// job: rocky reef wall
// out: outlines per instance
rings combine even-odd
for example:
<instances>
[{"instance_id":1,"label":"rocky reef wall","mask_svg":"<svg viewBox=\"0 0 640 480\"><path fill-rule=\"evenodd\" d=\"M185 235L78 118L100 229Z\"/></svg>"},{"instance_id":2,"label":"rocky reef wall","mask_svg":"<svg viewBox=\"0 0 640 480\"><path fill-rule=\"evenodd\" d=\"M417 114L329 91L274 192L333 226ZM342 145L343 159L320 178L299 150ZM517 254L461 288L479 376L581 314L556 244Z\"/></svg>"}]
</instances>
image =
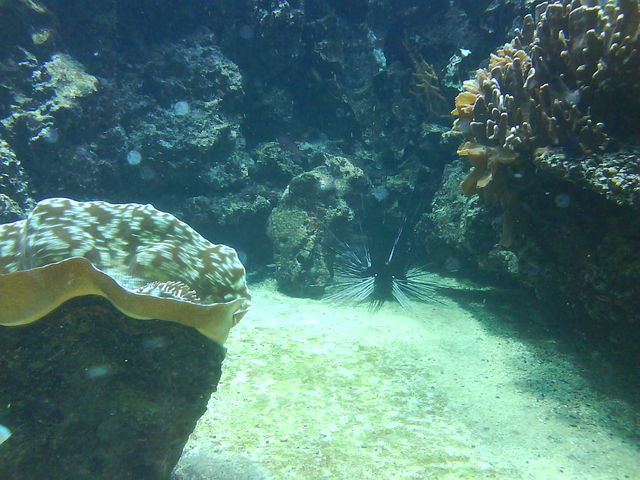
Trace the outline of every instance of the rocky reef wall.
<instances>
[{"instance_id":1,"label":"rocky reef wall","mask_svg":"<svg viewBox=\"0 0 640 480\"><path fill-rule=\"evenodd\" d=\"M513 39L490 55L487 67L479 69L456 98L454 113L457 118L450 136L462 139L458 154L469 161L470 171L458 162L449 167L428 219L433 223L433 242L463 253L481 270L494 272L534 290L539 297L564 304L619 331L631 323L638 325L640 265L634 252L640 233L638 166L640 137L636 128L640 82L639 32L639 4L636 0L616 2L559 1L538 3L534 12L525 16ZM458 186L468 198L462 199L455 192Z\"/></svg>"},{"instance_id":2,"label":"rocky reef wall","mask_svg":"<svg viewBox=\"0 0 640 480\"><path fill-rule=\"evenodd\" d=\"M636 84L623 84L635 71L637 2L440 1L324 0L315 2L254 0L184 3L147 0L132 10L126 2L58 2L24 0L2 3L0 63L1 219L16 220L39 199L55 196L103 200L149 202L184 219L210 239L236 247L245 255L251 273L278 272L282 287L296 294L318 294L331 279L330 252L321 246L331 231L358 220L365 204L394 225L409 214L422 218L412 231L417 261L451 273L485 272L493 280L508 279L605 321L633 321L636 295L632 244L636 241L638 176L635 146ZM276 224L293 205L321 226L304 237L313 239L315 260L293 261L299 255L283 245L287 235ZM362 183L352 189L318 189L327 158L342 158L362 174ZM317 211L324 205L337 205L351 197L335 222ZM309 198L294 193L302 183L318 191ZM458 125L450 132L453 105ZM613 112L606 107L614 101L620 106ZM470 162L455 159L455 149Z\"/></svg>"}]
</instances>

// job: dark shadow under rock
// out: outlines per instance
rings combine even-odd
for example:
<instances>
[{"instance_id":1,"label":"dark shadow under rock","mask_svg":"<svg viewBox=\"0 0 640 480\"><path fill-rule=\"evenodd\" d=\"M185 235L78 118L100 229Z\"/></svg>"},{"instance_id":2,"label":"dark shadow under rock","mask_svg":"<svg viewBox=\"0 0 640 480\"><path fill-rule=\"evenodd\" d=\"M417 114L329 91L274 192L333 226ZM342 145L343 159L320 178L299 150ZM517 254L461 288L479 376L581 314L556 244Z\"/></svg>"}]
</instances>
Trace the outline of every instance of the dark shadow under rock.
<instances>
[{"instance_id":1,"label":"dark shadow under rock","mask_svg":"<svg viewBox=\"0 0 640 480\"><path fill-rule=\"evenodd\" d=\"M73 299L36 323L19 327L0 327L0 422L13 433L0 449L0 478L16 480L89 480L167 480L198 418L205 412L209 397L218 385L225 348L192 329L178 324L153 320L137 320L124 316L99 297L90 296Z\"/></svg>"}]
</instances>

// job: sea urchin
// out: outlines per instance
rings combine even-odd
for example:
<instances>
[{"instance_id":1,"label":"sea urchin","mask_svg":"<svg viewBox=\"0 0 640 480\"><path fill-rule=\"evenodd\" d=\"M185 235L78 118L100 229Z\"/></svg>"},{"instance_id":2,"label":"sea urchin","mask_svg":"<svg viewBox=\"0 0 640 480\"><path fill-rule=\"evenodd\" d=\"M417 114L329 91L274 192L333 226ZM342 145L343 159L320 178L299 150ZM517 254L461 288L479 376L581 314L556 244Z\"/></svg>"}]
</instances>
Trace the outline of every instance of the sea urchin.
<instances>
[{"instance_id":1,"label":"sea urchin","mask_svg":"<svg viewBox=\"0 0 640 480\"><path fill-rule=\"evenodd\" d=\"M411 301L428 302L438 302L437 285L428 279L432 276L421 268L411 266L406 254L399 253L399 245L404 226L403 222L390 248L370 248L370 243L367 238L351 243L338 240L335 250L334 273L334 281L328 290L327 300L336 303L369 303L373 310L377 310L385 301L397 301L404 309L411 310Z\"/></svg>"}]
</instances>

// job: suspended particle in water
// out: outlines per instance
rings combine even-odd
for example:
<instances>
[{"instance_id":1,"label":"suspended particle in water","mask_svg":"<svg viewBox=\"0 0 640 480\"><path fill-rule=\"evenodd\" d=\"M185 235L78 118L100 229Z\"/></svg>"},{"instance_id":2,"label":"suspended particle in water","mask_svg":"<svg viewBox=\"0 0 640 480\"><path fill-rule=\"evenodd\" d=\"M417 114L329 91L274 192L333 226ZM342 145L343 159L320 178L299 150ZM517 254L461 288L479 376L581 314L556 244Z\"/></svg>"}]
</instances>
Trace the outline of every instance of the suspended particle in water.
<instances>
[{"instance_id":1,"label":"suspended particle in water","mask_svg":"<svg viewBox=\"0 0 640 480\"><path fill-rule=\"evenodd\" d=\"M249 25L245 24L240 27L240 28L238 32L240 37L245 40L248 40L254 37L254 31L253 28Z\"/></svg>"},{"instance_id":2,"label":"suspended particle in water","mask_svg":"<svg viewBox=\"0 0 640 480\"><path fill-rule=\"evenodd\" d=\"M188 102L184 101L179 101L174 104L173 109L175 115L182 116L187 115L190 111L190 106Z\"/></svg>"},{"instance_id":3,"label":"suspended particle in water","mask_svg":"<svg viewBox=\"0 0 640 480\"><path fill-rule=\"evenodd\" d=\"M142 348L147 349L155 349L160 348L165 346L167 342L165 338L161 336L155 336L157 337L146 338L142 343Z\"/></svg>"},{"instance_id":4,"label":"suspended particle in water","mask_svg":"<svg viewBox=\"0 0 640 480\"><path fill-rule=\"evenodd\" d=\"M566 208L570 205L571 199L569 195L565 193L560 193L555 196L554 201L556 207L561 208Z\"/></svg>"},{"instance_id":5,"label":"suspended particle in water","mask_svg":"<svg viewBox=\"0 0 640 480\"><path fill-rule=\"evenodd\" d=\"M141 180L146 181L150 181L156 178L156 173L154 169L148 166L143 166L139 169L139 173Z\"/></svg>"},{"instance_id":6,"label":"suspended particle in water","mask_svg":"<svg viewBox=\"0 0 640 480\"><path fill-rule=\"evenodd\" d=\"M380 202L384 200L388 197L389 193L386 187L384 186L379 186L375 188L374 188L373 192L372 192L375 199Z\"/></svg>"},{"instance_id":7,"label":"suspended particle in water","mask_svg":"<svg viewBox=\"0 0 640 480\"><path fill-rule=\"evenodd\" d=\"M136 166L140 164L142 160L142 156L140 152L136 150L132 150L127 153L127 155L126 159L128 164L132 166Z\"/></svg>"}]
</instances>

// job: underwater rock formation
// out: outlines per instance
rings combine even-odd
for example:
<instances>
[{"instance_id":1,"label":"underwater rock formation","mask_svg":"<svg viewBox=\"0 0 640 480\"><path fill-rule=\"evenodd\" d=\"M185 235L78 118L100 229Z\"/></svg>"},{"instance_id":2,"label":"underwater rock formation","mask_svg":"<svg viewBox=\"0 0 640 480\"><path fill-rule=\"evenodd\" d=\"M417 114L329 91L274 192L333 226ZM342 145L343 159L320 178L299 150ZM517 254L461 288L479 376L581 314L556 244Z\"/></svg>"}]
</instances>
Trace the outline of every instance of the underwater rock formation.
<instances>
[{"instance_id":1,"label":"underwater rock formation","mask_svg":"<svg viewBox=\"0 0 640 480\"><path fill-rule=\"evenodd\" d=\"M445 171L445 178L427 220L433 231L424 233L438 250L463 257L477 267L517 281L544 298L611 325L638 321L639 277L636 260L630 253L639 240L637 145L640 139L632 126L638 123L640 83L640 14L637 0L618 2L567 1L541 2L533 15L526 16L514 39L491 55L488 68L478 70L474 79L465 83L465 89L455 100L455 130L467 140L457 150L472 166L465 178L458 162ZM455 197L456 182L468 197L448 204L443 199Z\"/></svg>"},{"instance_id":2,"label":"underwater rock formation","mask_svg":"<svg viewBox=\"0 0 640 480\"><path fill-rule=\"evenodd\" d=\"M15 480L82 480L111 478L125 480L167 480L200 416L206 411L207 403L219 380L225 352L223 347L184 325L153 320L139 321L126 317L98 296L73 299L35 323L20 328L0 327L0 384L0 421L13 433L0 449L0 478Z\"/></svg>"},{"instance_id":3,"label":"underwater rock formation","mask_svg":"<svg viewBox=\"0 0 640 480\"><path fill-rule=\"evenodd\" d=\"M225 173L211 178L220 183L219 188L187 199L177 211L182 218L188 218L190 224L204 235L248 252L252 266L270 264L272 260L272 251L264 246L270 243L266 232L268 218L272 210L278 203L283 191L294 176L303 172L306 166L314 165L321 160L311 155L303 155L298 150L284 148L279 142L264 142L252 149L247 156L239 156L230 161ZM228 184L224 186L224 180L228 179ZM233 175L234 169L240 173Z\"/></svg>"},{"instance_id":4,"label":"underwater rock formation","mask_svg":"<svg viewBox=\"0 0 640 480\"><path fill-rule=\"evenodd\" d=\"M82 129L81 110L86 100L97 92L98 79L86 72L83 65L66 53L55 53L42 61L24 49L14 53L11 61L16 64L13 70L7 76L7 83L13 87L4 94L11 97L9 115L1 119L1 124L3 135L13 148L25 153L35 154L45 152L63 136L76 136L72 133Z\"/></svg>"},{"instance_id":5,"label":"underwater rock formation","mask_svg":"<svg viewBox=\"0 0 640 480\"><path fill-rule=\"evenodd\" d=\"M17 158L15 154L6 142L0 138L0 222L5 222L14 221L24 217L24 210L30 208L34 205L32 187L29 179Z\"/></svg>"},{"instance_id":6,"label":"underwater rock formation","mask_svg":"<svg viewBox=\"0 0 640 480\"><path fill-rule=\"evenodd\" d=\"M148 200L159 192L180 193L177 183L189 184L191 192L204 193L209 189L232 188L243 178L234 158L242 156L245 144L239 125L243 93L242 78L237 67L222 54L211 34L191 35L176 45L156 47L132 65L121 64L97 83L97 78L84 72L83 66L66 54L55 54L50 61L41 61L32 56L20 62L20 68L10 76L15 98L11 100L13 113L2 120L2 132L14 149L31 159L25 167L42 190L76 197L99 196L106 199L115 199L123 195L130 197L134 183L138 199ZM39 84L30 85L29 78L43 76Z\"/></svg>"},{"instance_id":7,"label":"underwater rock formation","mask_svg":"<svg viewBox=\"0 0 640 480\"><path fill-rule=\"evenodd\" d=\"M540 148L534 152L533 161L534 165L543 171L548 172L556 177L589 189L622 206L630 206L636 209L640 209L640 151L637 147L634 151L606 152L582 156L578 162L561 150Z\"/></svg>"},{"instance_id":8,"label":"underwater rock formation","mask_svg":"<svg viewBox=\"0 0 640 480\"><path fill-rule=\"evenodd\" d=\"M327 263L325 242L330 231L338 225L354 218L353 206L357 206L359 197L367 191L369 183L362 170L343 157L325 154L323 164L292 179L285 191L277 207L273 209L268 222L268 234L273 244L275 261L277 266L276 277L280 288L286 293L296 296L318 296L324 291L324 287L330 282L331 276Z\"/></svg>"},{"instance_id":9,"label":"underwater rock formation","mask_svg":"<svg viewBox=\"0 0 640 480\"><path fill-rule=\"evenodd\" d=\"M509 248L495 243L502 231L503 213L498 205L486 205L477 196L467 197L460 194L459 186L467 171L461 163L455 162L445 170L444 180L434 199L431 210L420 223L420 230L428 240L431 252L437 259L458 258L466 271L481 270L513 285L514 280L549 303L573 311L580 319L587 315L611 328L623 328L625 324L640 322L640 265L634 252L640 239L640 218L635 207L626 204L626 197L608 199L593 190L609 185L598 181L587 187L585 178L575 182L556 178L557 173L537 172L536 190L523 192L520 202L528 215L527 221L516 225L522 233ZM594 163L573 164L567 173L572 176L591 169ZM618 191L607 189L613 196Z\"/></svg>"},{"instance_id":10,"label":"underwater rock formation","mask_svg":"<svg viewBox=\"0 0 640 480\"><path fill-rule=\"evenodd\" d=\"M51 40L54 33L51 28L52 18L50 11L37 0L17 0L15 1L6 1L0 2L0 57L4 57L7 52L14 49L16 43L28 42L37 47L41 46Z\"/></svg>"},{"instance_id":11,"label":"underwater rock formation","mask_svg":"<svg viewBox=\"0 0 640 480\"><path fill-rule=\"evenodd\" d=\"M283 146L306 142L329 147L328 151L352 157L380 185L386 176L400 174L420 164L430 169L430 183L435 183L445 158L437 142L446 118L429 118L425 124L425 106L408 92L415 88L411 62L401 40L408 35L441 78L462 37L475 46L470 58L489 52L494 36L502 40L510 23L497 19L517 10L513 5L484 6L482 25L476 23L470 8L445 2L403 2L367 0L351 5L332 1L271 3L254 0L195 1L177 5L169 0L143 0L136 9L122 8L121 3L101 0L64 5L46 0L23 0L0 4L0 34L3 40L0 50L0 136L6 140L29 175L40 198L56 196L114 201L151 202L197 225L203 233L216 232L216 241L237 244L264 265L273 259L264 249L266 219L280 194L260 164L260 145L281 141ZM294 150L282 187L292 176L317 166ZM58 95L54 80L74 95ZM446 94L452 98L455 90L449 87Z\"/></svg>"},{"instance_id":12,"label":"underwater rock formation","mask_svg":"<svg viewBox=\"0 0 640 480\"><path fill-rule=\"evenodd\" d=\"M225 56L217 45L215 37L210 32L190 36L175 44L156 48L147 62L139 63L138 68L142 84L128 83L127 87L134 89L129 92L137 107L119 112L119 116L124 117L124 143L128 148L121 154L123 159L129 149L137 149L144 159L139 168L131 169L134 174L139 174L149 194L166 189L177 182L190 185L190 189L200 192L229 190L247 179L240 165L244 153L245 141L240 129L241 114L240 108L244 100L243 79L237 66ZM145 177L140 169L153 168L155 175ZM118 96L117 91L111 91L111 95Z\"/></svg>"},{"instance_id":13,"label":"underwater rock formation","mask_svg":"<svg viewBox=\"0 0 640 480\"><path fill-rule=\"evenodd\" d=\"M460 181L464 178L466 170L461 161L454 161L444 169L443 182L438 190L431 204L431 210L427 217L431 220L427 222L420 222L418 226L420 233L429 239L429 243L433 256L441 261L453 255L464 255L481 259L486 252L492 249L499 233L492 227L491 218L487 213L487 209L480 204L477 198L460 195ZM443 245L451 246L448 250Z\"/></svg>"}]
</instances>

